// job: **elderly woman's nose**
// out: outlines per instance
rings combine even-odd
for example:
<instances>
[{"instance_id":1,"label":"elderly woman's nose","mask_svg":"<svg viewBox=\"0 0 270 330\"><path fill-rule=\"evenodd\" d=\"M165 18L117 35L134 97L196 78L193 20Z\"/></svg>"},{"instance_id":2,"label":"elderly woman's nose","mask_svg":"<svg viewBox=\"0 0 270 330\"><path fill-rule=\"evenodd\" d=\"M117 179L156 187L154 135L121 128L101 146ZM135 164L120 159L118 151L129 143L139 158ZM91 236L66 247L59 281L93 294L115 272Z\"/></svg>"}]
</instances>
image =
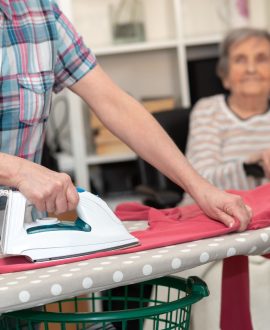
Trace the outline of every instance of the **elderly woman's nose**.
<instances>
[{"instance_id":1,"label":"elderly woman's nose","mask_svg":"<svg viewBox=\"0 0 270 330\"><path fill-rule=\"evenodd\" d=\"M256 71L256 62L252 60L248 61L247 62L247 68L246 66L247 71L251 73Z\"/></svg>"}]
</instances>

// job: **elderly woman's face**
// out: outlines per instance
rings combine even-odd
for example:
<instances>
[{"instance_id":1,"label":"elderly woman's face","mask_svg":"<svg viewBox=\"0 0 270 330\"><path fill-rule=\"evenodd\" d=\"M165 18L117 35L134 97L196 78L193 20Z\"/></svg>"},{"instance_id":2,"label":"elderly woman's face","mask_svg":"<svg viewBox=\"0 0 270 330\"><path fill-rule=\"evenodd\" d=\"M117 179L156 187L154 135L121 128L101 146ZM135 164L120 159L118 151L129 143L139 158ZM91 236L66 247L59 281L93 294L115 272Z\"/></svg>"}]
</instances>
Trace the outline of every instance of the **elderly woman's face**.
<instances>
[{"instance_id":1,"label":"elderly woman's face","mask_svg":"<svg viewBox=\"0 0 270 330\"><path fill-rule=\"evenodd\" d=\"M234 94L250 96L252 95L257 96L261 95L262 96L268 95L270 91L270 43L266 39L253 37L232 46L229 52L228 75L223 81L225 87L228 89Z\"/></svg>"}]
</instances>

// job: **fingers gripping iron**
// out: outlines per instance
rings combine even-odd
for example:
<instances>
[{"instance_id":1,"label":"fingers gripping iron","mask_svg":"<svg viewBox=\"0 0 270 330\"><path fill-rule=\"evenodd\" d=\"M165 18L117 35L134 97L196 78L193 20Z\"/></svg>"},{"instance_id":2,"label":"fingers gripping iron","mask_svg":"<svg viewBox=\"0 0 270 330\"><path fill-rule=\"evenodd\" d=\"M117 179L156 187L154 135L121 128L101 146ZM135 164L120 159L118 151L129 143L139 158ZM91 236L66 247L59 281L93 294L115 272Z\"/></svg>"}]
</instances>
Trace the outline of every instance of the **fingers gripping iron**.
<instances>
[{"instance_id":1,"label":"fingers gripping iron","mask_svg":"<svg viewBox=\"0 0 270 330\"><path fill-rule=\"evenodd\" d=\"M78 217L75 222L66 222L60 221L56 218L45 218L37 219L29 223L25 223L25 219L27 200L19 191L6 191L7 201L3 223L1 238L1 243L2 253L6 255L22 255L27 257L34 261L44 261L88 254L95 252L129 247L140 244L138 239L132 236L103 200L89 192L79 189L79 203L76 211Z\"/></svg>"}]
</instances>

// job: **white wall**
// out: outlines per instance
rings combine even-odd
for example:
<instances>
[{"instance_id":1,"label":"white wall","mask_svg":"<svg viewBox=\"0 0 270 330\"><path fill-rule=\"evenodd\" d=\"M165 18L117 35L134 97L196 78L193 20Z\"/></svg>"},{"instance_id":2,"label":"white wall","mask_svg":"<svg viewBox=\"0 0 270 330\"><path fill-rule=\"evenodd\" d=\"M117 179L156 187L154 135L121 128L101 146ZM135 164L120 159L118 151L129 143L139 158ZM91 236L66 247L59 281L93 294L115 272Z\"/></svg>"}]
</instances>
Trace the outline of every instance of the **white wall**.
<instances>
[{"instance_id":1,"label":"white wall","mask_svg":"<svg viewBox=\"0 0 270 330\"><path fill-rule=\"evenodd\" d=\"M112 42L111 23L112 25L112 12L116 7L120 0L58 0L61 7L68 16L73 16L75 26L82 35L89 46L93 47L106 46ZM238 25L235 16L236 0L182 0L183 12L183 30L186 36L191 36L207 34L223 33L228 27ZM143 5L146 37L147 40L168 39L175 37L175 27L173 9L173 0L141 0ZM270 27L269 16L270 5L268 0L248 0L250 16L249 20L251 25L264 28ZM72 2L72 10L70 5Z\"/></svg>"},{"instance_id":2,"label":"white wall","mask_svg":"<svg viewBox=\"0 0 270 330\"><path fill-rule=\"evenodd\" d=\"M93 47L100 46L108 46L112 41L112 32L111 27L113 20L113 15L120 0L86 0L73 0L74 5L74 9L73 13L74 17L74 22L79 32L83 35L86 42ZM173 38L175 29L172 10L173 0L142 0L146 39L151 40L164 39Z\"/></svg>"},{"instance_id":3,"label":"white wall","mask_svg":"<svg viewBox=\"0 0 270 330\"><path fill-rule=\"evenodd\" d=\"M139 100L144 97L164 96L172 95L179 100L180 96L180 85L177 67L177 54L175 50L130 53L123 55L97 56L98 60L108 74L123 88ZM109 46L113 44L112 31L112 14L121 0L58 0L61 8L73 22L78 31L83 37L86 44L95 51L103 47ZM235 15L235 4L237 0L181 0L182 8L181 34L186 38L206 36L210 39L213 34L224 34L229 27L237 25L240 21ZM174 39L177 35L175 17L173 4L175 0L141 0L143 6L146 41L153 41ZM249 0L250 15L249 20L251 25L262 27L266 27L270 16L269 9L269 0ZM199 49L188 49L187 56L203 57L216 56L216 48L204 46Z\"/></svg>"}]
</instances>

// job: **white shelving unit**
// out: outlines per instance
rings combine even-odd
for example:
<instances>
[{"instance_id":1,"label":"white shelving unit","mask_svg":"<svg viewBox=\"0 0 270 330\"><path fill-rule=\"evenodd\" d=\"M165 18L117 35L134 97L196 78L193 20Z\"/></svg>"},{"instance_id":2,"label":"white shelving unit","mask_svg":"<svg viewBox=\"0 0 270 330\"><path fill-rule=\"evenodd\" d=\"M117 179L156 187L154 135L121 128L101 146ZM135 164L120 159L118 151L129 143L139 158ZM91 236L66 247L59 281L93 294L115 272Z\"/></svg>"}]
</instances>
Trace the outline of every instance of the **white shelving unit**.
<instances>
[{"instance_id":1,"label":"white shelving unit","mask_svg":"<svg viewBox=\"0 0 270 330\"><path fill-rule=\"evenodd\" d=\"M113 45L110 32L109 13L109 7L120 0L58 0L59 5L85 39L86 44L93 49L99 62L108 74L122 87L139 99L144 96L158 96L173 95L183 107L190 106L190 88L187 64L189 58L205 58L213 55L224 33L232 23L227 16L232 9L224 6L229 0L224 2L213 0L143 0L145 12L146 41L130 44ZM66 93L71 106L70 117L70 132L73 152L69 160L74 169L76 184L89 189L91 166L100 164L134 160L137 156L133 153L113 155L102 155L88 154L85 139L82 113L83 109L81 101L74 94ZM266 28L270 27L270 6L268 0L249 0L250 19L250 25ZM133 69L129 70L131 62Z\"/></svg>"},{"instance_id":2,"label":"white shelving unit","mask_svg":"<svg viewBox=\"0 0 270 330\"><path fill-rule=\"evenodd\" d=\"M128 44L113 46L95 48L95 54L97 57L102 56L106 56L124 54L140 52L151 51L167 49L175 49L177 46L177 40L163 40L165 41L155 42L140 42L132 44Z\"/></svg>"}]
</instances>

